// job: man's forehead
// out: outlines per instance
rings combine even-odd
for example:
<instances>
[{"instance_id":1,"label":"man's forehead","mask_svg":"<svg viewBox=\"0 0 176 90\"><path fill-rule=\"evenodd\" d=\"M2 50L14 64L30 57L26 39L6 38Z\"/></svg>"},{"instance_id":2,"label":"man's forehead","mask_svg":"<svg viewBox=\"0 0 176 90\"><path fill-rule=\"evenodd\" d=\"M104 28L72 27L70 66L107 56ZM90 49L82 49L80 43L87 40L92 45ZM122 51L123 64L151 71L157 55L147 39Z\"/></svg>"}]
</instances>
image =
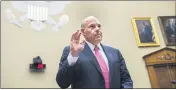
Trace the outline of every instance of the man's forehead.
<instances>
[{"instance_id":1,"label":"man's forehead","mask_svg":"<svg viewBox=\"0 0 176 90\"><path fill-rule=\"evenodd\" d=\"M88 22L87 20L85 24L89 25L94 24L100 24L100 22L95 20L89 20Z\"/></svg>"}]
</instances>

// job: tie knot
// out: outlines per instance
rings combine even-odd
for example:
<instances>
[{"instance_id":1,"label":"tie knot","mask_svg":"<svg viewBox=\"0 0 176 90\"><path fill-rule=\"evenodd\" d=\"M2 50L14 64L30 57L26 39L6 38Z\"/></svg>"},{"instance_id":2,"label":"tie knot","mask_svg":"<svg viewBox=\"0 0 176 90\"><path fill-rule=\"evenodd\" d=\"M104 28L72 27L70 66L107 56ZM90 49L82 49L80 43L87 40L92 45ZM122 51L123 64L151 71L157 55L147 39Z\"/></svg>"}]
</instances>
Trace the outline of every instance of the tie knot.
<instances>
[{"instance_id":1,"label":"tie knot","mask_svg":"<svg viewBox=\"0 0 176 90\"><path fill-rule=\"evenodd\" d=\"M100 48L96 45L94 49L96 51L100 50L98 49Z\"/></svg>"}]
</instances>

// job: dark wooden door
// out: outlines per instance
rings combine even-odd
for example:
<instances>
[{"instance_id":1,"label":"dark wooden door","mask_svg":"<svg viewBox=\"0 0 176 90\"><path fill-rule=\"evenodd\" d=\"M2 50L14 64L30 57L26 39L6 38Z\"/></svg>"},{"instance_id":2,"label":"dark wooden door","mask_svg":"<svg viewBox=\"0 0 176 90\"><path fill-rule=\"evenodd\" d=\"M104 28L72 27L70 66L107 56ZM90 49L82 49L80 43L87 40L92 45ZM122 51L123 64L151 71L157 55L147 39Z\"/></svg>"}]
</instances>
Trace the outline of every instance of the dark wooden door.
<instances>
[{"instance_id":1,"label":"dark wooden door","mask_svg":"<svg viewBox=\"0 0 176 90\"><path fill-rule=\"evenodd\" d=\"M176 88L176 65L172 64L157 64L159 65L154 65L154 68L158 82L159 88Z\"/></svg>"}]
</instances>

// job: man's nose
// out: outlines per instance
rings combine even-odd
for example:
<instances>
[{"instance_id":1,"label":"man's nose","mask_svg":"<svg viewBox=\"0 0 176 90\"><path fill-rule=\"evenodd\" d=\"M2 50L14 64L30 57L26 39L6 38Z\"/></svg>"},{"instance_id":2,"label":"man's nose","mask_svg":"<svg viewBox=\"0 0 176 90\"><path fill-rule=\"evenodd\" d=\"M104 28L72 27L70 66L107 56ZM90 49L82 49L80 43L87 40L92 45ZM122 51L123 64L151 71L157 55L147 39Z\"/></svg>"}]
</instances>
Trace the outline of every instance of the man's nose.
<instances>
[{"instance_id":1,"label":"man's nose","mask_svg":"<svg viewBox=\"0 0 176 90\"><path fill-rule=\"evenodd\" d=\"M100 27L96 26L95 30L98 31L100 31Z\"/></svg>"}]
</instances>

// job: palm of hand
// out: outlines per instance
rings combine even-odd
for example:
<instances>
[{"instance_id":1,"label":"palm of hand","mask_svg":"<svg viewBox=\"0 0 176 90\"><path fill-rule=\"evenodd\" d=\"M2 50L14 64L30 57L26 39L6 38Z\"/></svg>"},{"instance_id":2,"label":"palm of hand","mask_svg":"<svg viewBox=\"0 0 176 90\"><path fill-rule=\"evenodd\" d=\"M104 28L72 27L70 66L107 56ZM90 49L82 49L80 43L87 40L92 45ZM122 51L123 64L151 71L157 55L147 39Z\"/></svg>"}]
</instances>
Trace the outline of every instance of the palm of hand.
<instances>
[{"instance_id":1,"label":"palm of hand","mask_svg":"<svg viewBox=\"0 0 176 90\"><path fill-rule=\"evenodd\" d=\"M80 41L76 42L78 41L71 43L71 50L75 52L80 52L84 49L84 45L80 43L78 42Z\"/></svg>"},{"instance_id":2,"label":"palm of hand","mask_svg":"<svg viewBox=\"0 0 176 90\"><path fill-rule=\"evenodd\" d=\"M81 33L78 31L74 33L73 32L70 45L70 49L72 56L78 56L78 55L84 48L85 44L85 40L83 40L80 44L80 37Z\"/></svg>"}]
</instances>

